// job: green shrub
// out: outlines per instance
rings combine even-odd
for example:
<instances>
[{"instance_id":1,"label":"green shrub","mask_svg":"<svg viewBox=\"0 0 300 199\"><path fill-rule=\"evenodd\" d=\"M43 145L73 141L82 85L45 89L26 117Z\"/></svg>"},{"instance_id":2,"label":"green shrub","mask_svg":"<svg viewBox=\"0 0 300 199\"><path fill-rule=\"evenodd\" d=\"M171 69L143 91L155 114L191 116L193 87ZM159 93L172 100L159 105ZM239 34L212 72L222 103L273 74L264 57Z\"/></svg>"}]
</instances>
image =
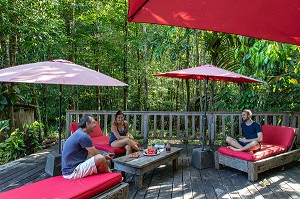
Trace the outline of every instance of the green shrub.
<instances>
[{"instance_id":1,"label":"green shrub","mask_svg":"<svg viewBox=\"0 0 300 199\"><path fill-rule=\"evenodd\" d=\"M18 158L23 157L26 152L26 150L23 138L23 132L20 132L19 129L16 129L15 131L11 133L10 137L5 141L3 148L4 148L3 155L3 161L6 162L12 161Z\"/></svg>"},{"instance_id":2,"label":"green shrub","mask_svg":"<svg viewBox=\"0 0 300 199\"><path fill-rule=\"evenodd\" d=\"M37 123L39 122L35 122L27 126L26 124L24 127L24 131L21 131L18 129L11 133L10 137L3 143L0 143L0 164L2 164L25 156L36 152L41 149L40 140L40 136L41 132L43 129L43 124Z\"/></svg>"},{"instance_id":3,"label":"green shrub","mask_svg":"<svg viewBox=\"0 0 300 199\"><path fill-rule=\"evenodd\" d=\"M40 135L44 125L36 121L35 122L29 125L25 125L24 128L24 142L26 151L26 155L28 155L36 152L41 149L41 139Z\"/></svg>"}]
</instances>

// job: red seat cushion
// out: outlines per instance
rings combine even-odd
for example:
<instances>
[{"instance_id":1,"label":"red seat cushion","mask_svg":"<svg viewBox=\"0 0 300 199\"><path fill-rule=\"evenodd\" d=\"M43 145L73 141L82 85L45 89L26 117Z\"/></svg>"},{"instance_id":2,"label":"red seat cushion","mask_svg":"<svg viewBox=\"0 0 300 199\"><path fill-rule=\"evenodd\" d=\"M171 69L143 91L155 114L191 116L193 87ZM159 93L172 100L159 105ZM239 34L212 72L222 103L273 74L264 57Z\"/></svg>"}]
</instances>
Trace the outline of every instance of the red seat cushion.
<instances>
[{"instance_id":1,"label":"red seat cushion","mask_svg":"<svg viewBox=\"0 0 300 199\"><path fill-rule=\"evenodd\" d=\"M36 199L65 198L83 198L81 199L89 198L102 192L116 185L122 181L122 177L120 173L106 173L102 174L97 174L80 179L73 180L69 180L65 179L61 176L52 177L47 179L30 184L5 192L0 193L0 198L27 198Z\"/></svg>"},{"instance_id":2,"label":"red seat cushion","mask_svg":"<svg viewBox=\"0 0 300 199\"><path fill-rule=\"evenodd\" d=\"M286 147L278 145L274 145L262 144L261 149L262 150L253 153L251 152L244 152L236 151L232 150L227 147L220 147L218 150L219 153L229 156L245 160L250 161L255 161L281 153L286 151Z\"/></svg>"}]
</instances>

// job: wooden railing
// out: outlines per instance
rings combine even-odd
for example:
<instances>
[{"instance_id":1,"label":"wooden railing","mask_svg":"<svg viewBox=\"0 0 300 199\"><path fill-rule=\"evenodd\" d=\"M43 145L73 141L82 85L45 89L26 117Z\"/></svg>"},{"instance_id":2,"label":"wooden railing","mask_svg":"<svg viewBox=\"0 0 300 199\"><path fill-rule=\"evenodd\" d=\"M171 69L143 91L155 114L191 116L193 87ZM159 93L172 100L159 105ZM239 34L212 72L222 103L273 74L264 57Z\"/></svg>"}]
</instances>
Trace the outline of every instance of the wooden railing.
<instances>
[{"instance_id":1,"label":"wooden railing","mask_svg":"<svg viewBox=\"0 0 300 199\"><path fill-rule=\"evenodd\" d=\"M136 138L150 139L177 140L201 140L201 134L203 126L203 118L204 112L166 112L124 111L125 119L130 123L130 133ZM241 134L240 124L242 120L240 112L207 112L207 129L206 134L207 140L211 143L224 140L227 135L234 136L237 134ZM296 127L299 128L300 124L300 113L284 112L253 112L253 119L261 124L270 124L275 125ZM80 111L68 110L66 113L66 137L70 136L69 124L72 122L78 122L84 113L93 115L100 125L105 135L109 135L111 123L114 121L116 111Z\"/></svg>"}]
</instances>

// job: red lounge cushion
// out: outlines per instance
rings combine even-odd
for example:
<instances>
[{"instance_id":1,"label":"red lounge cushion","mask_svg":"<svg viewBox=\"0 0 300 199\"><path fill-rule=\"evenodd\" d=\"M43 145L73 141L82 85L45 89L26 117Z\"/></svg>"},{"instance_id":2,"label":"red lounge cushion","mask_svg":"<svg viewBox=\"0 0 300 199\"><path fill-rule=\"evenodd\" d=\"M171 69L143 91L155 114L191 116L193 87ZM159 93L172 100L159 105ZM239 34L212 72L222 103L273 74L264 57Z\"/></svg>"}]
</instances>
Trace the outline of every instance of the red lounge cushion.
<instances>
[{"instance_id":1,"label":"red lounge cushion","mask_svg":"<svg viewBox=\"0 0 300 199\"><path fill-rule=\"evenodd\" d=\"M118 147L114 147L107 145L98 145L94 147L98 148L97 149L108 152L112 152L116 154L125 154L126 152L127 151L123 148Z\"/></svg>"},{"instance_id":2,"label":"red lounge cushion","mask_svg":"<svg viewBox=\"0 0 300 199\"><path fill-rule=\"evenodd\" d=\"M95 131L89 134L89 135L91 138L95 137L102 136L104 135L101 128L100 127L99 123L96 120L96 125L94 130ZM70 124L70 129L72 135L79 127L79 123L75 122L74 122Z\"/></svg>"},{"instance_id":3,"label":"red lounge cushion","mask_svg":"<svg viewBox=\"0 0 300 199\"><path fill-rule=\"evenodd\" d=\"M279 145L286 147L287 149L288 150L291 146L294 139L295 133L295 129L290 127L277 126L269 125L263 125L262 127L263 139L262 143L266 143L270 144Z\"/></svg>"},{"instance_id":4,"label":"red lounge cushion","mask_svg":"<svg viewBox=\"0 0 300 199\"><path fill-rule=\"evenodd\" d=\"M227 147L220 147L218 150L219 153L229 156L245 160L250 161L255 161L281 153L286 151L286 147L284 146L276 145L262 144L261 149L261 150L254 153L246 152L241 152L232 150Z\"/></svg>"},{"instance_id":5,"label":"red lounge cushion","mask_svg":"<svg viewBox=\"0 0 300 199\"><path fill-rule=\"evenodd\" d=\"M101 128L100 127L99 123L96 121L96 125L94 129L94 132L93 132L88 135L92 138L102 136L104 135Z\"/></svg>"},{"instance_id":6,"label":"red lounge cushion","mask_svg":"<svg viewBox=\"0 0 300 199\"><path fill-rule=\"evenodd\" d=\"M95 146L98 145L109 145L109 143L110 137L108 136L102 136L98 137L94 137L93 136L92 141Z\"/></svg>"},{"instance_id":7,"label":"red lounge cushion","mask_svg":"<svg viewBox=\"0 0 300 199\"><path fill-rule=\"evenodd\" d=\"M70 129L72 135L79 127L79 123L74 122L70 124Z\"/></svg>"},{"instance_id":8,"label":"red lounge cushion","mask_svg":"<svg viewBox=\"0 0 300 199\"><path fill-rule=\"evenodd\" d=\"M61 176L52 177L47 179L30 184L5 192L0 193L0 198L28 198L33 199L68 198L78 198L82 199L89 198L102 192L116 185L122 181L121 173L105 173L103 174L97 174L80 179L73 180L69 180L65 179Z\"/></svg>"},{"instance_id":9,"label":"red lounge cushion","mask_svg":"<svg viewBox=\"0 0 300 199\"><path fill-rule=\"evenodd\" d=\"M96 148L100 150L108 152L112 152L116 154L122 154L126 153L126 150L123 148L117 147L113 147L109 145L109 141L110 137L108 136L99 136L101 137L96 137L92 138L92 141L95 147Z\"/></svg>"}]
</instances>

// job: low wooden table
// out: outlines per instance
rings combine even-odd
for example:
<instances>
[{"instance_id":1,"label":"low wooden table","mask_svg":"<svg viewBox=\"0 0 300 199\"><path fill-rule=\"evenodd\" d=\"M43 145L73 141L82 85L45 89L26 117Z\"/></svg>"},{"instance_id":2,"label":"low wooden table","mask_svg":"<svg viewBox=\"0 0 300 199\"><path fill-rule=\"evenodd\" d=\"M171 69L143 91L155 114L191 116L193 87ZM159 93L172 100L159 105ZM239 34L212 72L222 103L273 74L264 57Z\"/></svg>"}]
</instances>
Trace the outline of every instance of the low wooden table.
<instances>
[{"instance_id":1,"label":"low wooden table","mask_svg":"<svg viewBox=\"0 0 300 199\"><path fill-rule=\"evenodd\" d=\"M146 156L142 153L144 152L139 152L140 154L141 155L137 158L132 158L128 155L113 159L114 164L114 168L119 171L128 173L135 174L135 184L139 187L137 188L142 189L142 186L143 174L154 169L163 164L165 164L171 161L172 161L173 167L173 171L179 170L178 169L178 158L182 149L177 147L171 147L171 152L167 152L164 150L159 154L155 156Z\"/></svg>"}]
</instances>

